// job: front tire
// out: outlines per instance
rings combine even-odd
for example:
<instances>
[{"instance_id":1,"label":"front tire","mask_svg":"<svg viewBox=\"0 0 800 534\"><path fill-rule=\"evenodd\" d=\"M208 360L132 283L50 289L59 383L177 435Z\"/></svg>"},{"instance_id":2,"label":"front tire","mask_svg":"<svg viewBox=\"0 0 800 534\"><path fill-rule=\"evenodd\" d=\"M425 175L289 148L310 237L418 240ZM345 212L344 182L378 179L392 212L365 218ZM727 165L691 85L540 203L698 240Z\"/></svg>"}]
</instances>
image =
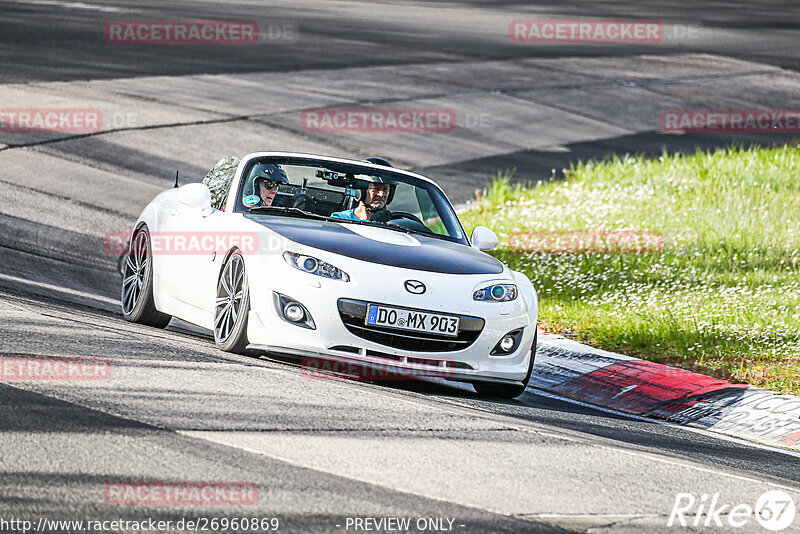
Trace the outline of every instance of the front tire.
<instances>
[{"instance_id":1,"label":"front tire","mask_svg":"<svg viewBox=\"0 0 800 534\"><path fill-rule=\"evenodd\" d=\"M531 376L535 361L537 345L538 331L535 331L531 352L531 357L529 367L526 376L521 384L502 384L486 382L474 382L473 386L476 391L481 397L485 397L505 399L513 399L521 395L527 387Z\"/></svg>"},{"instance_id":2,"label":"front tire","mask_svg":"<svg viewBox=\"0 0 800 534\"><path fill-rule=\"evenodd\" d=\"M254 355L256 351L250 351L246 349L249 343L247 336L247 329L248 317L250 309L248 284L244 260L242 254L236 250L231 253L222 270L218 283L214 319L214 336L217 347L223 351L246 355Z\"/></svg>"},{"instance_id":3,"label":"front tire","mask_svg":"<svg viewBox=\"0 0 800 534\"><path fill-rule=\"evenodd\" d=\"M121 292L121 301L124 320L163 329L171 321L171 316L158 311L155 305L153 294L153 264L149 233L146 225L136 230L131 241L131 245L122 269L123 277Z\"/></svg>"}]
</instances>

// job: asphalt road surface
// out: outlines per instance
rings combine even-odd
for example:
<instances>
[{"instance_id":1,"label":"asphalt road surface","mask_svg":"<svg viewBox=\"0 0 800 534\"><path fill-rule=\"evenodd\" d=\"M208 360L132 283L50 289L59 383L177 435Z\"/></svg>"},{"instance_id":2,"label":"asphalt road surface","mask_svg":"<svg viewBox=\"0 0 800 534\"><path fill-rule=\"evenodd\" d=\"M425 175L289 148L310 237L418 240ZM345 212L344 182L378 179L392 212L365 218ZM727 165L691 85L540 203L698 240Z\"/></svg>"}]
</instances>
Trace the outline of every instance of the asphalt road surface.
<instances>
[{"instance_id":1,"label":"asphalt road surface","mask_svg":"<svg viewBox=\"0 0 800 534\"><path fill-rule=\"evenodd\" d=\"M643 52L641 44L581 44L529 47L516 45L507 37L510 20L535 18L655 20L687 29L667 33L664 41L648 47L645 52L660 55L697 52L718 54L773 66L798 69L797 32L800 28L800 10L789 0L742 2L720 0L701 3L689 1L594 2L590 0L545 2L488 1L388 2L287 0L268 3L252 2L144 1L75 2L68 0L19 0L0 2L3 17L0 23L0 59L4 67L0 80L6 83L41 81L101 79L156 75L183 75L213 73L274 72L314 69L336 70L344 67L563 57L624 57ZM174 47L167 51L158 46L114 46L104 42L103 31L106 22L122 20L188 20L254 20L261 29L262 37L256 46L208 46Z\"/></svg>"},{"instance_id":2,"label":"asphalt road surface","mask_svg":"<svg viewBox=\"0 0 800 534\"><path fill-rule=\"evenodd\" d=\"M454 202L466 202L493 172L514 168L516 180L544 179L579 158L788 141L790 135L675 135L661 131L658 115L665 109L796 109L800 101L800 9L791 2L637 3L369 2L179 2L167 7L157 3L28 0L0 3L0 109L93 108L102 112L102 129L88 133L0 131L0 357L80 356L108 358L112 374L105 380L60 382L0 380L0 532L23 531L2 521L151 519L169 521L196 518L277 518L285 532L393 531L378 519L409 518L413 529L431 532L681 532L693 529L666 525L679 493L707 502L718 492L720 503L754 505L764 491L781 488L800 502L800 461L787 452L584 407L530 390L511 403L481 400L469 388L436 383L376 383L307 375L291 361L233 356L216 350L207 336L178 321L163 331L125 323L119 314L116 256L103 248L104 234L129 230L143 206L181 171L184 181L197 181L221 156L263 150L288 150L354 157L379 155L438 179ZM672 38L656 44L522 45L509 42L508 23L515 18L660 19ZM256 20L264 35L255 45L114 45L103 40L103 27L109 20ZM453 110L458 126L449 132L323 132L304 127L300 115L305 108L334 107L445 107ZM108 497L109 486L172 483L242 483L257 488L256 502L227 505L120 505ZM685 515L702 530L706 519L696 507ZM45 524L39 532L82 531ZM761 528L753 517L742 532Z\"/></svg>"}]
</instances>

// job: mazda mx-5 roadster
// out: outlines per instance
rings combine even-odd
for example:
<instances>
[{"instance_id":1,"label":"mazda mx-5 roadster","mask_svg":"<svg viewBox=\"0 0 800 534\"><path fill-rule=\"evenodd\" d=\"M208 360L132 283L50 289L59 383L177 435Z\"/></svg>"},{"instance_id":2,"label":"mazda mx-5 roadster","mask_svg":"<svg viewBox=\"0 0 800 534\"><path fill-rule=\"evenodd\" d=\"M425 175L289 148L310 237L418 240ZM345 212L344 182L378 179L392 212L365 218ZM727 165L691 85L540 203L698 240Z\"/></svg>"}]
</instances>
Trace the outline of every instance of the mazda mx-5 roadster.
<instances>
[{"instance_id":1,"label":"mazda mx-5 roadster","mask_svg":"<svg viewBox=\"0 0 800 534\"><path fill-rule=\"evenodd\" d=\"M145 207L132 230L130 250L124 264L121 298L123 314L128 321L164 328L173 316L211 331L219 349L244 354L270 353L395 371L399 376L436 377L470 384L483 396L513 398L524 392L531 375L536 351L538 300L530 280L484 252L496 247L499 239L489 228L477 226L468 237L451 203L436 183L423 176L393 167L380 157L359 161L294 153L266 152L223 158L200 183L185 184L160 193Z\"/></svg>"}]
</instances>

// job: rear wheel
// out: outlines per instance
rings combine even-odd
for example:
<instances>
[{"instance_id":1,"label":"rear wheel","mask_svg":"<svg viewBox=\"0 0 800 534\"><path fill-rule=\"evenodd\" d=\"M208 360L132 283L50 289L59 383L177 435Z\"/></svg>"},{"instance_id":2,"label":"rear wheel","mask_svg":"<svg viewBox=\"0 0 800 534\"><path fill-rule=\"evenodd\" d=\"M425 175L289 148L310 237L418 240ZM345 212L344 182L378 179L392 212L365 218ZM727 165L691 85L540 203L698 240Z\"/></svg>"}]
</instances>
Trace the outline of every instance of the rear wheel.
<instances>
[{"instance_id":1,"label":"rear wheel","mask_svg":"<svg viewBox=\"0 0 800 534\"><path fill-rule=\"evenodd\" d=\"M146 226L137 229L131 241L131 245L122 269L123 277L121 292L121 301L124 320L164 329L170 321L171 316L158 311L155 306L153 294L153 266L149 232Z\"/></svg>"},{"instance_id":2,"label":"rear wheel","mask_svg":"<svg viewBox=\"0 0 800 534\"><path fill-rule=\"evenodd\" d=\"M485 382L474 382L473 386L478 394L483 397L488 397L506 399L512 399L521 395L527 387L531 376L535 361L537 345L538 331L536 331L534 336L529 367L526 376L521 384L504 384Z\"/></svg>"},{"instance_id":3,"label":"rear wheel","mask_svg":"<svg viewBox=\"0 0 800 534\"><path fill-rule=\"evenodd\" d=\"M232 252L225 264L218 282L214 321L214 335L216 344L221 350L238 354L251 355L257 352L248 350L246 348L249 343L247 336L247 325L250 308L248 287L244 259L239 250Z\"/></svg>"}]
</instances>

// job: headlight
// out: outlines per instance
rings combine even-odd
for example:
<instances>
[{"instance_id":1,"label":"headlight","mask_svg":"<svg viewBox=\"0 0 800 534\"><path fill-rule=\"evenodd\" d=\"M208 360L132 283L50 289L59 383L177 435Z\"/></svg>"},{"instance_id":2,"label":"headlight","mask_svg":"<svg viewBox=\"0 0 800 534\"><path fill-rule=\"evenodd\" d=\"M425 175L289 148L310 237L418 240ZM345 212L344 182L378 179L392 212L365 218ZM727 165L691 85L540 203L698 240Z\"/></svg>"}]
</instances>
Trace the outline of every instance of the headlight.
<instances>
[{"instance_id":1,"label":"headlight","mask_svg":"<svg viewBox=\"0 0 800 534\"><path fill-rule=\"evenodd\" d=\"M515 300L518 294L517 286L514 284L498 284L480 289L474 292L473 299L477 301L488 301L505 302Z\"/></svg>"},{"instance_id":2,"label":"headlight","mask_svg":"<svg viewBox=\"0 0 800 534\"><path fill-rule=\"evenodd\" d=\"M350 280L349 275L340 269L326 262L320 260L311 256L299 254L287 251L282 255L288 264L297 269L307 273L316 275L331 279L340 280L347 282Z\"/></svg>"}]
</instances>

